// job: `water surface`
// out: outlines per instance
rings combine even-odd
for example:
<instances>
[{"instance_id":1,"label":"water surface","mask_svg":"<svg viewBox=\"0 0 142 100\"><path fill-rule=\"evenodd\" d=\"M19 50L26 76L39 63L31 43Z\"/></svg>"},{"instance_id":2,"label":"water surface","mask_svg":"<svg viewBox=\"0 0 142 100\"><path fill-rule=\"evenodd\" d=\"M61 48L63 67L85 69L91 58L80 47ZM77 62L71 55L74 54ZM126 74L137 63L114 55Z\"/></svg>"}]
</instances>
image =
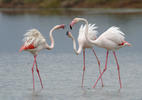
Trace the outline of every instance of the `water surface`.
<instances>
[{"instance_id":1,"label":"water surface","mask_svg":"<svg viewBox=\"0 0 142 100\"><path fill-rule=\"evenodd\" d=\"M17 13L10 11L10 13L1 11L0 16L0 47L1 45L0 54L0 100L10 100L12 99L17 100L21 99L22 100L95 100L93 99L100 100L142 100L142 84L142 80L141 76L142 70L141 66L142 54L141 55L142 48L141 44L142 42L141 37L142 13L129 13L125 12L121 13L96 13L91 10L83 10L81 11L65 11L58 13L54 13L44 14L27 12ZM98 71L98 66L95 57L90 49L86 50L86 69L84 85L83 90L81 87L81 77L82 73L83 61L82 53L77 56L74 52L72 46L72 40L66 36L66 31L69 30L69 22L75 17L82 17L87 19L91 23L95 23L98 27L98 36L107 29L112 26L118 26L125 34L126 40L132 43L132 47L127 47L120 49L117 53L120 66L121 76L123 89L119 90L119 85L118 80L117 69L112 52L109 56L108 68L103 77L104 83L104 88L101 87L100 81L94 90L92 87L99 74ZM48 51L44 50L38 55L37 59L41 75L43 81L44 89L41 90L40 84L35 69L36 89L33 93L32 86L32 78L31 69L33 61L33 56L27 52L18 53L18 51L22 43L23 34L28 30L33 28L37 28L46 38L48 43L50 43L49 36L48 37L49 31L54 25L63 23L67 25L66 30L58 30L53 33L55 40L55 49ZM97 54L101 62L101 68L104 69L105 55L106 50L96 47L94 47ZM77 38L79 26L84 23L76 24L72 31L73 35Z\"/></svg>"}]
</instances>

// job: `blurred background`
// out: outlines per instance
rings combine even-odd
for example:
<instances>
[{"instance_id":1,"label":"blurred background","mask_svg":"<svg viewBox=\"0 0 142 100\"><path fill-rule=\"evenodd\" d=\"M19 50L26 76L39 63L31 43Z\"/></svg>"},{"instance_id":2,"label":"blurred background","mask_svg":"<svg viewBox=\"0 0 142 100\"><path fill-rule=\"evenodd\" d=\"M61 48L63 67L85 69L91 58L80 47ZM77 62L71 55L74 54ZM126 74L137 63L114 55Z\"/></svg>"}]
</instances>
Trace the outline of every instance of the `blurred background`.
<instances>
[{"instance_id":1,"label":"blurred background","mask_svg":"<svg viewBox=\"0 0 142 100\"><path fill-rule=\"evenodd\" d=\"M142 77L141 79L142 71L142 52L141 54L142 48L142 32L142 0L0 0L0 99L5 100L12 100L10 99L19 100L80 100L142 100ZM81 80L83 64L83 58L82 53L78 56L74 54L72 40L66 36L67 30L71 31L74 36L77 41L78 33L81 24L85 24L81 22L75 25L72 31L69 27L69 23L76 17L81 17L87 19L89 23L96 24L98 33L97 36L98 36L112 26L117 26L125 33L126 41L130 42L133 45L130 47L125 47L117 51L116 52L120 66L121 77L122 81L122 88L120 92L119 87L117 71L117 67L114 61L114 58L110 51L108 64L108 68L106 72L103 77L104 83L104 88L102 88L100 82L98 84L96 88L92 90L92 87L99 74L97 62L90 48L86 50L86 70L84 84L85 87L82 90L81 85ZM32 78L31 69L33 61L33 57L30 53L26 52L19 53L19 49L23 43L22 39L24 34L30 29L35 28L39 30L50 45L49 33L50 29L57 24L66 24L66 27L63 31L62 29L54 31L53 35L55 42L55 48L52 50L44 50L39 53L37 60L39 68L43 82L44 88L42 91L39 91L41 87L39 82L38 77L35 72L36 88L36 93L33 93L32 88ZM103 70L105 63L106 50L98 47L94 46L96 52L101 63L101 67Z\"/></svg>"},{"instance_id":2,"label":"blurred background","mask_svg":"<svg viewBox=\"0 0 142 100\"><path fill-rule=\"evenodd\" d=\"M118 1L114 0L0 0L0 7L3 8L141 8L142 6L142 0L116 0Z\"/></svg>"}]
</instances>

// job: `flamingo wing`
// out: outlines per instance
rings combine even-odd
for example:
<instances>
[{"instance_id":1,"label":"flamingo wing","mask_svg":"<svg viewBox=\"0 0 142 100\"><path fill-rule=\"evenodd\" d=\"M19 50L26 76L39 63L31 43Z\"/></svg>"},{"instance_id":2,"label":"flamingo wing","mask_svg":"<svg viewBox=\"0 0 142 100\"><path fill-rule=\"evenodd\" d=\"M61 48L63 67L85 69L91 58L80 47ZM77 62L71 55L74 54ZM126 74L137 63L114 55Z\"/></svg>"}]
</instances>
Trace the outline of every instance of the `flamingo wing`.
<instances>
[{"instance_id":1,"label":"flamingo wing","mask_svg":"<svg viewBox=\"0 0 142 100\"><path fill-rule=\"evenodd\" d=\"M98 32L96 31L97 27L96 28L95 24L91 24L93 25L89 24L88 27L88 37L93 40L94 40L98 37L96 36ZM85 33L86 25L83 26L82 24L79 30L79 34L84 34L85 37Z\"/></svg>"},{"instance_id":2,"label":"flamingo wing","mask_svg":"<svg viewBox=\"0 0 142 100\"><path fill-rule=\"evenodd\" d=\"M29 49L33 49L37 47L41 44L45 42L45 39L40 32L36 29L32 29L30 30L26 33L24 35L24 40L23 38L24 44L21 48L20 51Z\"/></svg>"},{"instance_id":3,"label":"flamingo wing","mask_svg":"<svg viewBox=\"0 0 142 100\"><path fill-rule=\"evenodd\" d=\"M123 43L125 38L124 36L125 34L117 27L113 26L111 27L106 31L102 34L103 35L99 37L102 37L111 41L117 44L119 44Z\"/></svg>"},{"instance_id":4,"label":"flamingo wing","mask_svg":"<svg viewBox=\"0 0 142 100\"><path fill-rule=\"evenodd\" d=\"M96 31L97 27L97 26L94 25L96 24L91 24L93 25L89 24L88 29L89 38L93 40L95 40L97 37L98 32Z\"/></svg>"}]
</instances>

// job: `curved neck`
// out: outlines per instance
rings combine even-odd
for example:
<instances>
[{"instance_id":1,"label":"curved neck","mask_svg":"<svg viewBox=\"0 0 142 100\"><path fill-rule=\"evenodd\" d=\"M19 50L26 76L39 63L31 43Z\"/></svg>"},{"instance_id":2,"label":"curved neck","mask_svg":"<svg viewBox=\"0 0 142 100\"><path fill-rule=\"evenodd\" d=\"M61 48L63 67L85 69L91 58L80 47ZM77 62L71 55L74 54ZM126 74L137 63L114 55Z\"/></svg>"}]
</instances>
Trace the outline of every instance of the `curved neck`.
<instances>
[{"instance_id":1,"label":"curved neck","mask_svg":"<svg viewBox=\"0 0 142 100\"><path fill-rule=\"evenodd\" d=\"M82 18L79 19L83 21L84 21L86 25L85 32L85 34L86 40L93 44L97 45L97 41L95 40L91 40L88 36L88 21L86 19Z\"/></svg>"},{"instance_id":2,"label":"curved neck","mask_svg":"<svg viewBox=\"0 0 142 100\"><path fill-rule=\"evenodd\" d=\"M72 38L73 44L73 48L76 54L79 55L80 54L82 50L82 46L80 44L78 50L76 48L76 42L73 36L70 38Z\"/></svg>"},{"instance_id":3,"label":"curved neck","mask_svg":"<svg viewBox=\"0 0 142 100\"><path fill-rule=\"evenodd\" d=\"M93 44L95 44L93 40L91 40L88 36L88 21L86 19L82 18L80 18L80 20L85 22L86 26L85 31L85 36L86 40Z\"/></svg>"},{"instance_id":4,"label":"curved neck","mask_svg":"<svg viewBox=\"0 0 142 100\"><path fill-rule=\"evenodd\" d=\"M53 27L50 31L49 35L51 43L50 45L46 44L46 48L50 50L54 48L54 39L52 34L53 32L56 28L57 27Z\"/></svg>"},{"instance_id":5,"label":"curved neck","mask_svg":"<svg viewBox=\"0 0 142 100\"><path fill-rule=\"evenodd\" d=\"M86 19L82 18L80 18L80 21L84 21L86 25L85 32L85 36L87 36L88 32L88 21Z\"/></svg>"}]
</instances>

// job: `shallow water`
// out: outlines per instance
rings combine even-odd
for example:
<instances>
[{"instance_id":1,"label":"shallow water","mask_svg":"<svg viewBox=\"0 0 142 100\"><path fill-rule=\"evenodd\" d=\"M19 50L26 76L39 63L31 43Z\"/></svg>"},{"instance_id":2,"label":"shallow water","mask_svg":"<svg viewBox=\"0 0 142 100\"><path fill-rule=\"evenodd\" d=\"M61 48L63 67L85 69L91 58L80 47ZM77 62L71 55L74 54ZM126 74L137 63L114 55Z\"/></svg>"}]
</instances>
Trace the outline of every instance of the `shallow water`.
<instances>
[{"instance_id":1,"label":"shallow water","mask_svg":"<svg viewBox=\"0 0 142 100\"><path fill-rule=\"evenodd\" d=\"M12 99L17 100L21 99L22 100L95 100L141 100L142 98L142 80L141 75L142 71L141 67L142 63L141 45L142 41L141 39L142 35L141 32L142 16L140 13L136 14L112 14L87 13L89 12L79 13L74 15L69 13L61 15L53 15L55 14L47 15L33 14L29 13L19 14L9 14L1 12L0 15L0 28L1 26L0 35L0 47L1 45L0 54L0 100L10 100ZM120 49L117 53L118 59L120 66L122 85L123 88L120 91L119 86L117 71L117 69L112 52L109 56L108 68L103 77L104 84L104 88L101 87L101 82L99 81L97 86L94 90L92 87L99 74L97 62L91 50L90 49L86 50L86 69L84 85L83 90L81 87L81 80L83 61L82 53L77 56L73 51L72 46L72 42L65 34L69 27L67 26L65 30L59 30L54 32L53 34L55 38L55 47L53 50L49 51L44 50L38 55L37 59L41 77L43 81L44 89L41 90L40 83L35 69L35 87L36 89L33 93L32 86L32 78L31 69L33 61L32 55L27 52L18 53L18 51L22 43L23 34L28 30L32 28L36 28L40 30L43 35L47 38L47 42L50 42L48 35L49 30L55 25L64 23L68 25L69 23L75 16L87 18L90 23L95 23L98 27L99 35L108 28L113 25L119 26L122 31L126 34L126 40L132 43L132 47L127 47ZM104 69L105 55L106 50L95 47L95 50L101 62L101 68ZM82 24L80 23L73 28L72 33L77 37L78 28Z\"/></svg>"}]
</instances>

